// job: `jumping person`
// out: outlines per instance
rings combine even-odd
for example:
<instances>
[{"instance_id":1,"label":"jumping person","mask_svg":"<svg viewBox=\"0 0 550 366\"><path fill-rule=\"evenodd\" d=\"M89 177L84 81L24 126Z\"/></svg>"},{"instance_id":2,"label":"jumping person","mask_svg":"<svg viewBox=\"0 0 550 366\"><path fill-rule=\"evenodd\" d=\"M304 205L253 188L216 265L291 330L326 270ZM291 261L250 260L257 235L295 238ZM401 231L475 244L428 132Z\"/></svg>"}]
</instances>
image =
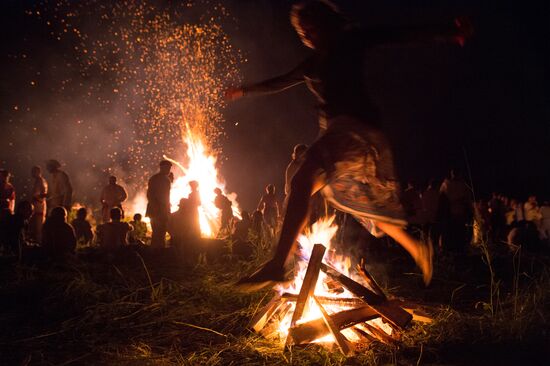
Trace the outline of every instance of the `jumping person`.
<instances>
[{"instance_id":1,"label":"jumping person","mask_svg":"<svg viewBox=\"0 0 550 366\"><path fill-rule=\"evenodd\" d=\"M319 117L322 133L309 149L302 164L292 180L288 204L279 241L274 257L251 276L240 280L238 285L244 290L255 290L277 282L285 281L285 265L295 250L296 239L306 222L310 197L318 191L336 208L353 215L373 234L378 236L384 233L396 240L412 256L423 273L426 285L430 282L432 275L432 247L411 237L404 229L407 223L398 196L399 185L395 177L392 153L382 129L376 108L368 96L366 86L363 80L363 54L365 49L387 44L435 41L455 42L462 44L469 31L465 23L455 22L455 26L427 28L387 29L354 29L331 2L323 0L303 1L293 6L291 12L291 22L304 44L313 50L313 55L288 73L259 83L226 90L226 99L233 100L246 95L271 93L281 91L305 82L319 102Z\"/></svg>"}]
</instances>

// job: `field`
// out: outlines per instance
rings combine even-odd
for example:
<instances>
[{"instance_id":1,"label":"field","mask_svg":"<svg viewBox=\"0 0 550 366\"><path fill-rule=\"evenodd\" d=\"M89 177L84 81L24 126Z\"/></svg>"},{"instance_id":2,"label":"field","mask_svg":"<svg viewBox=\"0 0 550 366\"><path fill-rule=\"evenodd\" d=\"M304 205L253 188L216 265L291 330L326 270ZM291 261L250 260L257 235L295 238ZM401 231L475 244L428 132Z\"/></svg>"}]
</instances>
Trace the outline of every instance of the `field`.
<instances>
[{"instance_id":1,"label":"field","mask_svg":"<svg viewBox=\"0 0 550 366\"><path fill-rule=\"evenodd\" d=\"M373 364L412 365L427 364L450 365L526 365L547 364L549 353L548 325L550 313L548 256L519 253L511 254L502 250L472 250L467 256L437 255L433 284L425 289L411 260L397 247L386 244L384 250L371 255L371 271L390 295L424 305L433 317L433 323L413 323L393 346L374 342L355 356L346 358L337 351L315 346L283 348L280 343L266 340L247 329L249 318L273 296L270 290L249 294L237 293L232 285L236 280L256 267L268 254L259 250L252 260L243 261L227 253L196 267L184 266L169 249L160 253L147 250L129 250L115 258L105 257L89 249L80 251L77 256L64 263L41 262L20 264L13 258L1 257L0 312L0 363L8 365L243 365L356 365Z\"/></svg>"}]
</instances>

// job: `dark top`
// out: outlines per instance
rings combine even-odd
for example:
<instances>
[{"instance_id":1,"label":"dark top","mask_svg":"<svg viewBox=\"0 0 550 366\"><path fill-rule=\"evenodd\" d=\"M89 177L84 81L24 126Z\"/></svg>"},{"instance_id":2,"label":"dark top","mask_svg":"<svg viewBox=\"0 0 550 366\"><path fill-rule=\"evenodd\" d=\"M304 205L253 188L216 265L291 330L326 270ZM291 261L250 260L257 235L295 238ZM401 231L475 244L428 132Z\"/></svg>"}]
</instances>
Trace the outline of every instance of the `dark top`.
<instances>
[{"instance_id":1,"label":"dark top","mask_svg":"<svg viewBox=\"0 0 550 366\"><path fill-rule=\"evenodd\" d=\"M363 76L364 70L364 51L369 48L385 45L457 40L457 29L449 25L436 27L380 28L350 28L335 34L332 41L324 52L316 51L302 63L286 74L258 83L243 87L243 93L248 94L262 94L278 92L299 84L305 83L317 99L319 112L321 117L330 118L340 115L350 115L374 124L378 117L378 110L369 96L368 90Z\"/></svg>"},{"instance_id":2,"label":"dark top","mask_svg":"<svg viewBox=\"0 0 550 366\"><path fill-rule=\"evenodd\" d=\"M166 174L158 173L149 178L147 193L148 204L147 205L146 216L158 219L168 219L170 212L170 193L171 183L169 178Z\"/></svg>"}]
</instances>

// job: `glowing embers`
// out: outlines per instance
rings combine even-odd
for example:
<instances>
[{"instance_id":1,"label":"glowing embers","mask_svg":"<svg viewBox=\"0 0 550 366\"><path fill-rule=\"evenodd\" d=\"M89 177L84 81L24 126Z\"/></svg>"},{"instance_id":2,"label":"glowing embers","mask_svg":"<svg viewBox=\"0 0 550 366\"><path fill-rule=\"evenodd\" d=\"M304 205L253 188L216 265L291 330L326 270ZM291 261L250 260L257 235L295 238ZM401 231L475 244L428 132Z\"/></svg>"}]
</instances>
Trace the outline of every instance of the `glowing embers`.
<instances>
[{"instance_id":1,"label":"glowing embers","mask_svg":"<svg viewBox=\"0 0 550 366\"><path fill-rule=\"evenodd\" d=\"M393 343L398 336L400 330L406 327L413 318L413 309L402 309L400 301L388 299L364 267L358 265L358 271L364 285L335 269L336 265L350 262L329 254L325 245L317 244L310 246L311 240L305 240L303 236L300 241L303 252L306 246L311 248L303 262L296 277L290 286L274 288L278 292L271 301L253 317L249 325L252 329L268 338L278 338L286 345L301 345L313 343L328 345L336 344L341 352L348 355L376 340L387 344ZM332 222L333 218L321 220L305 238L322 238L326 245L330 245L330 240L335 232ZM421 321L430 321L428 317L414 317ZM325 232L329 230L328 235L319 235L319 230Z\"/></svg>"}]
</instances>

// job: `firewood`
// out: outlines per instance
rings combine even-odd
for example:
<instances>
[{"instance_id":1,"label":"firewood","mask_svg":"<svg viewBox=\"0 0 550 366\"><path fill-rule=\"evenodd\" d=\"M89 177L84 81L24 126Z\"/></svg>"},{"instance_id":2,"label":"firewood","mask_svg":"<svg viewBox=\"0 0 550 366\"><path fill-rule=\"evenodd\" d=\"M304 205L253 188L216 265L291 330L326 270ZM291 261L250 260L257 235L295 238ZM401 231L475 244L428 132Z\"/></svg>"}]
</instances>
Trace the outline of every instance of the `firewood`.
<instances>
[{"instance_id":1,"label":"firewood","mask_svg":"<svg viewBox=\"0 0 550 366\"><path fill-rule=\"evenodd\" d=\"M317 298L314 296L315 301L321 312L326 325L334 337L338 346L340 350L344 355L349 356L353 354L353 348L349 343L345 336L342 335L338 327L333 321Z\"/></svg>"},{"instance_id":2,"label":"firewood","mask_svg":"<svg viewBox=\"0 0 550 366\"><path fill-rule=\"evenodd\" d=\"M322 261L326 248L326 247L321 244L315 244L313 248L306 272L296 303L295 310L292 317L291 326L294 326L298 320L302 317L309 298L314 292L317 282Z\"/></svg>"},{"instance_id":3,"label":"firewood","mask_svg":"<svg viewBox=\"0 0 550 366\"><path fill-rule=\"evenodd\" d=\"M364 305L364 301L358 298L340 297L316 296L322 304L337 305L345 306L360 305ZM282 299L289 301L296 301L298 295L290 293L283 293L281 296Z\"/></svg>"},{"instance_id":4,"label":"firewood","mask_svg":"<svg viewBox=\"0 0 550 366\"><path fill-rule=\"evenodd\" d=\"M364 261L362 259L361 264L357 265L358 273L360 273L371 289L385 300L387 300L387 298L385 294L375 280L371 275L366 268L364 264Z\"/></svg>"},{"instance_id":5,"label":"firewood","mask_svg":"<svg viewBox=\"0 0 550 366\"><path fill-rule=\"evenodd\" d=\"M275 311L282 305L284 301L279 297L281 296L277 295L266 305L253 317L249 323L248 328L254 329L254 331L259 332L267 323Z\"/></svg>"},{"instance_id":6,"label":"firewood","mask_svg":"<svg viewBox=\"0 0 550 366\"><path fill-rule=\"evenodd\" d=\"M289 337L291 337L294 344L299 344L308 343L325 336L330 333L330 332L323 319L319 318L302 324L297 325L289 329ZM377 318L380 315L369 306L364 305L355 309L346 310L330 315L330 317L339 330L347 328L359 323Z\"/></svg>"},{"instance_id":7,"label":"firewood","mask_svg":"<svg viewBox=\"0 0 550 366\"><path fill-rule=\"evenodd\" d=\"M342 286L357 296L379 313L382 317L399 328L403 328L412 320L412 316L396 304L389 303L382 297L360 284L329 266L322 264L320 269L330 277L340 282Z\"/></svg>"}]
</instances>

